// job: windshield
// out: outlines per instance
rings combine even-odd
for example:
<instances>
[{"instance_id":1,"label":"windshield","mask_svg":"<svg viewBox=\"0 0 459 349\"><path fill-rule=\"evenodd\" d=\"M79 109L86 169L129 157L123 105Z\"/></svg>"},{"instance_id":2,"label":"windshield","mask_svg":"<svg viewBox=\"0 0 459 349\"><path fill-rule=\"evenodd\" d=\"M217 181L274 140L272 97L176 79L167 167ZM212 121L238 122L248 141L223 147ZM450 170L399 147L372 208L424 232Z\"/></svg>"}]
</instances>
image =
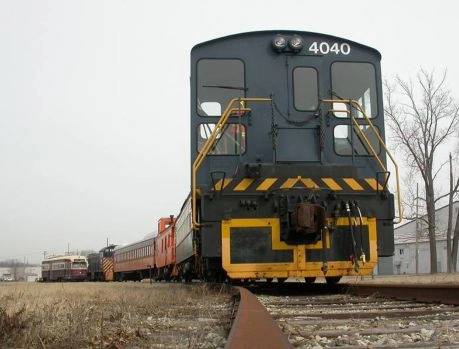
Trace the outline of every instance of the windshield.
<instances>
[{"instance_id":1,"label":"windshield","mask_svg":"<svg viewBox=\"0 0 459 349\"><path fill-rule=\"evenodd\" d=\"M342 62L335 62L332 66L332 99L347 99L356 100L363 108L368 117L376 117L377 113L376 86L376 78L374 66L368 63ZM344 118L349 117L349 113L344 111L349 110L349 105L342 103L334 103L333 110L340 110L335 112L335 116ZM363 117L360 111L354 110L350 110L354 117Z\"/></svg>"},{"instance_id":2,"label":"windshield","mask_svg":"<svg viewBox=\"0 0 459 349\"><path fill-rule=\"evenodd\" d=\"M197 68L198 74L197 85L197 102L198 114L201 116L220 116L222 111L226 108L231 99L236 98L243 98L245 95L244 67L243 61L232 59L203 59L198 62Z\"/></svg>"},{"instance_id":3,"label":"windshield","mask_svg":"<svg viewBox=\"0 0 459 349\"><path fill-rule=\"evenodd\" d=\"M72 269L78 269L87 268L87 263L85 262L73 262L72 265Z\"/></svg>"}]
</instances>

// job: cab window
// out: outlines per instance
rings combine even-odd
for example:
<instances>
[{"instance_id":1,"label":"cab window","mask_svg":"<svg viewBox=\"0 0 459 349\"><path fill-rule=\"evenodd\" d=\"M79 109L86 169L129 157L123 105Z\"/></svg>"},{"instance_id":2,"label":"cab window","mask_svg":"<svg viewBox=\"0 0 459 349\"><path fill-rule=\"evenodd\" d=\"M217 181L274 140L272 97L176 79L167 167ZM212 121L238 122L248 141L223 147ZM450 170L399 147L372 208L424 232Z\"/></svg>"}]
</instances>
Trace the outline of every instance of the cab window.
<instances>
[{"instance_id":1,"label":"cab window","mask_svg":"<svg viewBox=\"0 0 459 349\"><path fill-rule=\"evenodd\" d=\"M377 138L370 126L364 125L359 125L360 131L354 125L353 129L348 125L337 125L334 129L334 146L335 152L339 155L351 155L368 156L373 155L372 151L368 144L370 144L374 151L378 154L380 153L380 146Z\"/></svg>"},{"instance_id":2,"label":"cab window","mask_svg":"<svg viewBox=\"0 0 459 349\"><path fill-rule=\"evenodd\" d=\"M332 64L331 72L332 84L332 99L347 99L356 100L362 106L365 113L368 117L373 118L377 116L377 106L375 69L373 65L368 63L344 62L336 62ZM339 103L334 103L333 108L335 116L344 118L349 117L351 112L353 117L363 118L362 112L354 108L349 108L349 104Z\"/></svg>"},{"instance_id":3,"label":"cab window","mask_svg":"<svg viewBox=\"0 0 459 349\"><path fill-rule=\"evenodd\" d=\"M232 59L203 59L198 62L197 67L197 111L200 116L220 116L222 112L227 106L231 99L236 98L241 98L245 97L244 63L240 60Z\"/></svg>"},{"instance_id":4,"label":"cab window","mask_svg":"<svg viewBox=\"0 0 459 349\"><path fill-rule=\"evenodd\" d=\"M217 139L213 147L208 154L212 155L239 155L245 153L246 147L246 129L244 125L238 124L225 124L221 133L217 135ZM205 123L199 125L197 132L198 146L198 152L201 151L205 143L215 128L215 124L211 123Z\"/></svg>"},{"instance_id":5,"label":"cab window","mask_svg":"<svg viewBox=\"0 0 459 349\"><path fill-rule=\"evenodd\" d=\"M294 96L294 105L297 110L304 111L312 111L317 109L318 103L318 83L317 72L315 69L307 67L296 67L293 72Z\"/></svg>"}]
</instances>

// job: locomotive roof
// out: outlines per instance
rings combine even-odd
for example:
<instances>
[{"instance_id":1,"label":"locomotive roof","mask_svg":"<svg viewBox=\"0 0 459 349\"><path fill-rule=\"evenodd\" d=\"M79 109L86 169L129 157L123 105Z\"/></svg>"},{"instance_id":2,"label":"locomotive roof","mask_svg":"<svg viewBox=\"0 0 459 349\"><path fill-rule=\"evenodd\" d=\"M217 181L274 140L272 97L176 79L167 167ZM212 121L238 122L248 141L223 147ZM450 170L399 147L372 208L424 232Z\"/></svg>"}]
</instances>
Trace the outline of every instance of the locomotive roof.
<instances>
[{"instance_id":1,"label":"locomotive roof","mask_svg":"<svg viewBox=\"0 0 459 349\"><path fill-rule=\"evenodd\" d=\"M99 250L99 252L102 252L108 249L113 249L118 245L114 244L110 244L110 245L104 247Z\"/></svg>"},{"instance_id":2,"label":"locomotive roof","mask_svg":"<svg viewBox=\"0 0 459 349\"><path fill-rule=\"evenodd\" d=\"M372 51L376 54L381 58L381 53L376 49L366 45L344 38L322 33L304 31L296 30L266 30L262 31L258 31L244 32L221 37L209 40L195 45L192 49L192 51L201 47L212 44L217 42L226 40L231 39L235 39L243 37L261 35L259 34L274 35L278 34L291 35L296 34L300 35L311 36L318 36L332 40L338 40L345 41L349 43L360 47L366 50Z\"/></svg>"}]
</instances>

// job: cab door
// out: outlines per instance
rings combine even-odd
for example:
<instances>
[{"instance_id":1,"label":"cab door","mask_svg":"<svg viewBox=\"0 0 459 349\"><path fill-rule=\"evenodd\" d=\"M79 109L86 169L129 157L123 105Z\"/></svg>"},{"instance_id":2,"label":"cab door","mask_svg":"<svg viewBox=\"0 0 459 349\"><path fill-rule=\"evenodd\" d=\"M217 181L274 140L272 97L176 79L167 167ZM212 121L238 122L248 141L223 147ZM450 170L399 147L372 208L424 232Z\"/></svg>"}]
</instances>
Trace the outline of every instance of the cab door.
<instances>
[{"instance_id":1,"label":"cab door","mask_svg":"<svg viewBox=\"0 0 459 349\"><path fill-rule=\"evenodd\" d=\"M320 97L321 93L319 91L322 71L321 62L318 57L300 56L288 56L286 59L287 63L285 67L286 71L286 86L288 86L286 100L275 101L275 117L277 125L276 162L319 162L321 159L321 144L323 133L323 128L321 116L319 112L320 106Z\"/></svg>"}]
</instances>

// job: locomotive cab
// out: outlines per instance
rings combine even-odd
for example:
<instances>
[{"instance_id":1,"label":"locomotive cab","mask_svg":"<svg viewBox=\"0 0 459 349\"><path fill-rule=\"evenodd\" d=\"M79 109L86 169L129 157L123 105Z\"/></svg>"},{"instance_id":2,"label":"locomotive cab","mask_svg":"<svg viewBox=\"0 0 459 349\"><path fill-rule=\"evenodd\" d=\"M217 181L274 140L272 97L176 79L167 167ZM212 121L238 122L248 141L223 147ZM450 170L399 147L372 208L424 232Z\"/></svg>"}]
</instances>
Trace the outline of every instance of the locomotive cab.
<instances>
[{"instance_id":1,"label":"locomotive cab","mask_svg":"<svg viewBox=\"0 0 459 349\"><path fill-rule=\"evenodd\" d=\"M232 278L341 276L372 272L379 256L393 255L394 196L389 192L384 139L384 126L380 64L381 54L372 48L340 38L316 33L285 31L267 31L239 34L206 42L194 47L191 54L191 201L194 250L199 259L196 263L197 273L214 274L220 271Z\"/></svg>"}]
</instances>

